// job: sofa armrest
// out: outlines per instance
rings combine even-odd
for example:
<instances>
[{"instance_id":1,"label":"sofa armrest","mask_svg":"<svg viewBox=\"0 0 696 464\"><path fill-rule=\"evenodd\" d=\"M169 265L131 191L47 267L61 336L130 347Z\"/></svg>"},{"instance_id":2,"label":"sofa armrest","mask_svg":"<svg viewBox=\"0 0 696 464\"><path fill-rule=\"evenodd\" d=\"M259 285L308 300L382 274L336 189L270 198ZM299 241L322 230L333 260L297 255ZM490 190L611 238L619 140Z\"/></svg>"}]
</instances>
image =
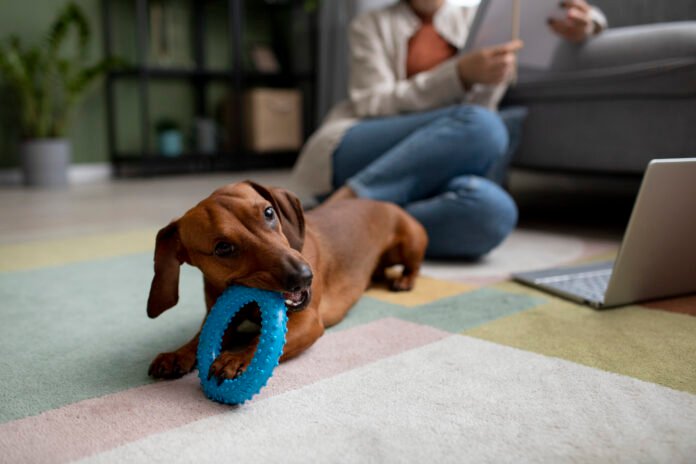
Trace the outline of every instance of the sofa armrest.
<instances>
[{"instance_id":1,"label":"sofa armrest","mask_svg":"<svg viewBox=\"0 0 696 464\"><path fill-rule=\"evenodd\" d=\"M517 86L509 91L509 98L518 103L531 98L564 98L600 96L687 96L696 95L696 21L689 21L626 27L606 31L597 37L579 45L563 43L556 52L551 69L543 72L521 69Z\"/></svg>"},{"instance_id":2,"label":"sofa armrest","mask_svg":"<svg viewBox=\"0 0 696 464\"><path fill-rule=\"evenodd\" d=\"M564 42L558 49L553 60L552 71L564 72L576 70L584 70L602 68L607 68L679 58L696 58L696 21L685 21L683 22L663 23L626 27L608 30L580 45Z\"/></svg>"}]
</instances>

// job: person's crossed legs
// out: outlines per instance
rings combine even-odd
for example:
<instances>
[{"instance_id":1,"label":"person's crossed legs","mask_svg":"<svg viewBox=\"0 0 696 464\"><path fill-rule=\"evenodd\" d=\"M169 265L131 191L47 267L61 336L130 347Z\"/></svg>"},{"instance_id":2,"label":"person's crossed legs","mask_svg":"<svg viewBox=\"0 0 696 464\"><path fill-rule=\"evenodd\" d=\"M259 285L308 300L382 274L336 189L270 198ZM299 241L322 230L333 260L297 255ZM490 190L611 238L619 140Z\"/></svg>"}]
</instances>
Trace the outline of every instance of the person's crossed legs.
<instances>
[{"instance_id":1,"label":"person's crossed legs","mask_svg":"<svg viewBox=\"0 0 696 464\"><path fill-rule=\"evenodd\" d=\"M430 236L428 257L450 257L477 258L488 252L504 240L516 224L517 210L513 200L501 187L484 177L494 164L503 160L508 144L507 130L498 115L482 107L471 105L457 105L428 112L365 120L348 131L334 154L334 187L347 185L352 193L361 197L393 202L402 206L424 225Z\"/></svg>"}]
</instances>

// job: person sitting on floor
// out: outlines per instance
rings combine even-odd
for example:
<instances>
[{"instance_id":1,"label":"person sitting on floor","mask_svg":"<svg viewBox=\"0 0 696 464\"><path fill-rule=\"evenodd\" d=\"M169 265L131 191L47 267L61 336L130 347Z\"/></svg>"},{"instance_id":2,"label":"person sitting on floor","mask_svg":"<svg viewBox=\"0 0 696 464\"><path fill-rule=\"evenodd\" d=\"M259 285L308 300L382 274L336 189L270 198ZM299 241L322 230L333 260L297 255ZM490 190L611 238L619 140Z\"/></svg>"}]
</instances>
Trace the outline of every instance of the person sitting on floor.
<instances>
[{"instance_id":1,"label":"person sitting on floor","mask_svg":"<svg viewBox=\"0 0 696 464\"><path fill-rule=\"evenodd\" d=\"M424 225L430 238L427 256L476 259L491 251L511 233L517 221L517 208L509 194L489 177L505 159L510 147L508 130L496 109L515 70L515 53L524 45L517 40L464 54L457 54L465 43L476 8L455 6L443 0L403 0L391 6L364 14L354 19L350 28L350 61L349 100L338 104L306 144L293 172L294 190L304 197L325 195L337 189L329 201L342 198L361 197L393 202L403 207ZM549 26L568 41L579 42L600 31L607 25L602 13L582 0L567 0L562 3L566 10L565 19L549 19Z\"/></svg>"}]
</instances>

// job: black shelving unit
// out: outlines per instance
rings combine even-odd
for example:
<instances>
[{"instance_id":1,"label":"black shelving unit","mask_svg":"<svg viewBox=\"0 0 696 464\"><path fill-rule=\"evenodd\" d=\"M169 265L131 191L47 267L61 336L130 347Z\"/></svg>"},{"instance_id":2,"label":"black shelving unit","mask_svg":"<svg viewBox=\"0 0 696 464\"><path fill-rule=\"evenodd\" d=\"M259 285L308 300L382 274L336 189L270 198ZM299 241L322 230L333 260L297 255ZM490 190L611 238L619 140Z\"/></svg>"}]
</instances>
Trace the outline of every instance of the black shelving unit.
<instances>
[{"instance_id":1,"label":"black shelving unit","mask_svg":"<svg viewBox=\"0 0 696 464\"><path fill-rule=\"evenodd\" d=\"M287 69L268 75L244 67L245 0L226 0L227 44L230 56L228 69L222 70L207 69L205 59L206 10L213 0L187 0L191 12L190 25L192 32L193 67L154 67L148 64L149 36L148 0L102 0L102 9L105 56L118 57L113 41L114 25L111 6L130 2L135 13L135 27L136 55L134 64L108 73L106 80L106 100L108 148L115 176L144 176L225 170L240 170L273 168L291 166L297 158L297 151L288 151L258 154L244 148L244 120L243 95L245 90L255 87L299 88L303 90L302 118L305 141L316 126L315 101L317 76L315 70L298 72ZM151 149L150 87L155 81L185 81L193 88L194 106L191 110L196 117L209 117L206 96L207 87L211 82L223 83L228 87L233 111L236 116L233 129L237 134L230 149L204 154L189 150L177 157L166 157ZM116 83L122 80L130 80L137 83L140 126L140 150L123 151L118 149L117 133ZM302 51L316 57L317 29L315 12L305 12L308 16L310 50ZM248 0L271 10L281 8L302 8L300 0L277 0L266 3L256 0Z\"/></svg>"}]
</instances>

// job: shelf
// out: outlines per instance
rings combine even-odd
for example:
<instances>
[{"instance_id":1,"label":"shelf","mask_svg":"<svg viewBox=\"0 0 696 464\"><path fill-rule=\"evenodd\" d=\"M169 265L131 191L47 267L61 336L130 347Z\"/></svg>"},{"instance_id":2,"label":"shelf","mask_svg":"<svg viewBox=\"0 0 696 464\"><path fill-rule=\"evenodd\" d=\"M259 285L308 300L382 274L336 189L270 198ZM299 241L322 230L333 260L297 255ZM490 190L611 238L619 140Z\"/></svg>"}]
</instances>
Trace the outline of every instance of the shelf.
<instances>
[{"instance_id":1,"label":"shelf","mask_svg":"<svg viewBox=\"0 0 696 464\"><path fill-rule=\"evenodd\" d=\"M290 82L295 83L304 81L313 82L316 78L316 74L309 72L295 72L272 74L268 74L256 72L250 72L248 73L242 73L242 80L248 82L262 82L275 83Z\"/></svg>"},{"instance_id":2,"label":"shelf","mask_svg":"<svg viewBox=\"0 0 696 464\"><path fill-rule=\"evenodd\" d=\"M153 68L133 68L117 70L110 73L114 78L139 78L144 77L166 79L198 78L211 79L232 79L235 75L233 71L226 71L200 70L184 68Z\"/></svg>"},{"instance_id":3,"label":"shelf","mask_svg":"<svg viewBox=\"0 0 696 464\"><path fill-rule=\"evenodd\" d=\"M258 72L244 72L236 73L232 70L203 70L183 68L134 67L134 68L117 70L110 73L111 77L116 78L122 78L137 79L141 78L162 79L182 79L215 80L232 80L239 76L245 83L254 85L254 83L283 84L289 85L295 83L303 81L314 81L315 77L314 73L308 72L294 72L269 74Z\"/></svg>"},{"instance_id":4,"label":"shelf","mask_svg":"<svg viewBox=\"0 0 696 464\"><path fill-rule=\"evenodd\" d=\"M149 176L167 174L178 174L184 172L209 172L215 170L217 157L213 156L193 155L189 154L176 157L166 157L159 155L155 155L143 156L138 153L115 155L111 158L114 166L114 174L116 177Z\"/></svg>"},{"instance_id":5,"label":"shelf","mask_svg":"<svg viewBox=\"0 0 696 464\"><path fill-rule=\"evenodd\" d=\"M218 37L215 44L226 45L228 55L216 57L216 63L227 64L228 68L208 69L206 50L211 39L208 30L223 31L221 23L210 29L210 2L186 0L190 7L191 62L181 60L184 64L167 66L148 62L150 15L147 0L132 1L135 54L128 67L110 72L106 81L107 132L109 152L116 176L153 176L163 174L275 168L292 166L298 156L298 152L254 153L240 148L245 146L244 99L223 97L219 88L212 88L215 84L227 87L228 95L237 96L254 87L297 88L303 95L302 124L306 137L316 124L315 104L318 77L309 60L293 61L289 52L295 32L279 27L285 15L306 14L306 37L302 36L301 53L315 56L317 51L317 15L304 10L302 1L289 0L283 11L270 9L276 6L260 2L227 0L224 14L216 9L217 22L224 22L225 41ZM225 131L236 135L234 148L210 154L198 153L193 150L177 157L166 157L148 148L154 146L153 121L168 112L167 89L157 88L166 82L182 84L188 87L190 97L185 99L190 108L190 120L215 114L213 107L220 98L225 98L226 110L232 115L225 125ZM244 59L248 54L245 30L258 19L271 21L272 30L266 40L271 47L278 47L277 56L284 70L271 74L255 71ZM119 16L112 13L112 5L119 0L101 0L104 38L104 57L117 57L114 47L113 32ZM122 114L127 118L138 116L139 141L134 150L117 150L119 130L117 124ZM136 101L137 109L117 99L117 87L124 83L135 84L135 93L129 91L128 98ZM294 64L309 67L309 71L296 72L289 70ZM245 10L253 6L251 23ZM175 112L177 119L184 118L180 112ZM119 114L117 106L128 112Z\"/></svg>"},{"instance_id":6,"label":"shelf","mask_svg":"<svg viewBox=\"0 0 696 464\"><path fill-rule=\"evenodd\" d=\"M132 159L140 159L174 161L185 159L204 159L227 158L255 157L262 158L285 157L297 155L299 151L293 150L289 150L266 152L257 152L249 150L238 152L216 152L212 153L192 152L186 152L176 156L166 156L157 152L149 152L144 154L138 151L129 151L116 153L114 159L124 161Z\"/></svg>"},{"instance_id":7,"label":"shelf","mask_svg":"<svg viewBox=\"0 0 696 464\"><path fill-rule=\"evenodd\" d=\"M250 151L237 153L214 153L210 154L194 153L187 153L174 157L170 157L155 153L125 152L114 155L112 159L116 169L115 176L142 176L181 173L183 167L188 172L232 171L255 170L291 167L299 155L297 151L284 151L265 153L258 153Z\"/></svg>"},{"instance_id":8,"label":"shelf","mask_svg":"<svg viewBox=\"0 0 696 464\"><path fill-rule=\"evenodd\" d=\"M191 152L185 153L178 156L166 156L159 153L146 153L144 154L140 152L123 152L115 155L114 160L122 162L135 161L149 161L165 163L171 163L184 162L194 160L209 160L223 157L224 156L234 156L230 154L217 153L207 154Z\"/></svg>"}]
</instances>

